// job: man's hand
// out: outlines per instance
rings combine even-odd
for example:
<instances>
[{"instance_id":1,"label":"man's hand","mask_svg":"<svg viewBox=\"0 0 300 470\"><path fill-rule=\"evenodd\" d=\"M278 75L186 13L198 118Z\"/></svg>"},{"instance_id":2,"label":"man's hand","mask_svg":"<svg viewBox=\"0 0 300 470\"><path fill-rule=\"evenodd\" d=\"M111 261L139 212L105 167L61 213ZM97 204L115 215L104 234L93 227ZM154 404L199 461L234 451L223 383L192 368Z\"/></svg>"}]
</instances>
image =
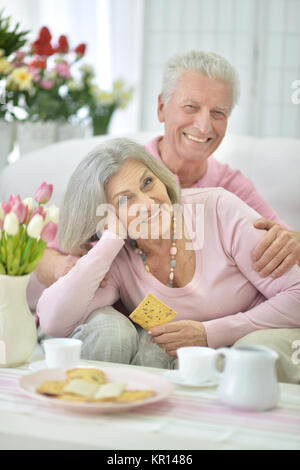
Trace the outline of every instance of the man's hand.
<instances>
[{"instance_id":1,"label":"man's hand","mask_svg":"<svg viewBox=\"0 0 300 470\"><path fill-rule=\"evenodd\" d=\"M80 257L70 255L64 256L66 255L62 255L62 256L58 258L57 263L55 267L55 271L54 273L56 280L66 275L75 265L80 258Z\"/></svg>"},{"instance_id":2,"label":"man's hand","mask_svg":"<svg viewBox=\"0 0 300 470\"><path fill-rule=\"evenodd\" d=\"M60 258L58 263L56 267L55 274L57 280L61 277L66 275L76 264L80 258L80 257L69 255ZM106 287L109 274L107 273L101 282L99 286L100 287L102 288Z\"/></svg>"},{"instance_id":3,"label":"man's hand","mask_svg":"<svg viewBox=\"0 0 300 470\"><path fill-rule=\"evenodd\" d=\"M176 352L178 348L186 346L208 346L206 332L204 327L201 322L189 320L183 320L164 324L153 328L149 332L154 342L163 349L171 356L176 357L177 353Z\"/></svg>"},{"instance_id":4,"label":"man's hand","mask_svg":"<svg viewBox=\"0 0 300 470\"><path fill-rule=\"evenodd\" d=\"M290 231L284 228L278 224L263 218L254 223L255 228L267 230L266 234L256 246L251 255L254 262L254 268L262 277L266 277L270 275L275 278L280 277L296 263L300 264L300 232Z\"/></svg>"},{"instance_id":5,"label":"man's hand","mask_svg":"<svg viewBox=\"0 0 300 470\"><path fill-rule=\"evenodd\" d=\"M35 273L40 283L46 287L50 287L54 283L60 278L68 273L76 264L80 258L79 256L64 255L57 251L52 249L45 249L44 255L42 259L38 264ZM107 282L109 274L107 273L103 280L102 280L99 287L106 287Z\"/></svg>"}]
</instances>

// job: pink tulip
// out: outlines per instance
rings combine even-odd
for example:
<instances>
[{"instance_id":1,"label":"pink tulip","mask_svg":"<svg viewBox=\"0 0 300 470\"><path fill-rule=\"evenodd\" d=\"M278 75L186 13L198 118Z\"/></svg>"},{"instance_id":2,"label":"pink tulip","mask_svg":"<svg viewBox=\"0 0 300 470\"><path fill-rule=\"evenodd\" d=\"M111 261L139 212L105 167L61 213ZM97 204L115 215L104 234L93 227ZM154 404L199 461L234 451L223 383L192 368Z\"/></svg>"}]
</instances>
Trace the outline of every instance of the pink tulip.
<instances>
[{"instance_id":1,"label":"pink tulip","mask_svg":"<svg viewBox=\"0 0 300 470\"><path fill-rule=\"evenodd\" d=\"M25 224L26 221L28 216L28 206L25 205L21 202L16 202L13 207L12 210L17 216L20 224L22 225Z\"/></svg>"},{"instance_id":2,"label":"pink tulip","mask_svg":"<svg viewBox=\"0 0 300 470\"><path fill-rule=\"evenodd\" d=\"M38 215L42 216L43 220L45 221L47 213L46 212L42 206L39 207L34 209L31 214L30 218L30 222L34 217L34 216L38 214Z\"/></svg>"},{"instance_id":3,"label":"pink tulip","mask_svg":"<svg viewBox=\"0 0 300 470\"><path fill-rule=\"evenodd\" d=\"M57 233L57 224L53 223L54 222L50 222L46 224L41 233L41 238L44 242L48 243L52 242L55 238Z\"/></svg>"},{"instance_id":4,"label":"pink tulip","mask_svg":"<svg viewBox=\"0 0 300 470\"><path fill-rule=\"evenodd\" d=\"M12 205L10 203L2 202L2 204L1 205L5 215L9 214L10 213L12 209Z\"/></svg>"},{"instance_id":5,"label":"pink tulip","mask_svg":"<svg viewBox=\"0 0 300 470\"><path fill-rule=\"evenodd\" d=\"M53 185L49 184L49 186L45 181L38 189L35 194L34 197L35 200L40 204L45 204L51 199L53 191Z\"/></svg>"},{"instance_id":6,"label":"pink tulip","mask_svg":"<svg viewBox=\"0 0 300 470\"><path fill-rule=\"evenodd\" d=\"M21 197L20 199L20 195L14 196L11 195L9 199L9 204L10 202L11 206L13 206L18 202L22 202Z\"/></svg>"}]
</instances>

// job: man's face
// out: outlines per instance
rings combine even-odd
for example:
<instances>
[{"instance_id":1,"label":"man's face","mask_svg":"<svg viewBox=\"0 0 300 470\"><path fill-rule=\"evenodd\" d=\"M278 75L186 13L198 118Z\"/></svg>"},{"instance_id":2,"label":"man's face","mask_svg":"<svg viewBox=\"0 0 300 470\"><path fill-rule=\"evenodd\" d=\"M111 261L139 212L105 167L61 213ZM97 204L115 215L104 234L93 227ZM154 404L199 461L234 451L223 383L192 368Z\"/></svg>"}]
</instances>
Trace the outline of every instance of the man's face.
<instances>
[{"instance_id":1,"label":"man's face","mask_svg":"<svg viewBox=\"0 0 300 470\"><path fill-rule=\"evenodd\" d=\"M197 72L184 72L178 81L176 89L167 104L164 104L159 95L158 112L159 121L165 123L165 132L164 143L169 154L173 153L178 158L182 160L203 162L215 151L220 144L225 134L231 106L232 92L230 87L227 83L207 77L207 76Z\"/></svg>"}]
</instances>

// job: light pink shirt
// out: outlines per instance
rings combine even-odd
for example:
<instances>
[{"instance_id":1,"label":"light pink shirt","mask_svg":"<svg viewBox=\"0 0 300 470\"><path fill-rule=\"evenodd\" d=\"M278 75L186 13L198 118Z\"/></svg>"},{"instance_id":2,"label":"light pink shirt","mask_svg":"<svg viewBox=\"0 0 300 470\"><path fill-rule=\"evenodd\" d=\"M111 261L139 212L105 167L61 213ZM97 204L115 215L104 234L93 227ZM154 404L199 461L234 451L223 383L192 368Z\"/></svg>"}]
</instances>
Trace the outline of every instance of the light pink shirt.
<instances>
[{"instance_id":1,"label":"light pink shirt","mask_svg":"<svg viewBox=\"0 0 300 470\"><path fill-rule=\"evenodd\" d=\"M207 159L208 167L205 174L193 187L195 188L222 187L236 195L254 209L262 216L272 221L274 221L287 228L289 227L282 221L279 218L268 203L262 198L251 181L247 178L238 170L231 169L229 165L219 162L212 155ZM158 160L163 163L158 150L158 143L162 136L158 136L150 141L145 146L146 150ZM180 184L177 174L174 176L179 184Z\"/></svg>"},{"instance_id":2,"label":"light pink shirt","mask_svg":"<svg viewBox=\"0 0 300 470\"><path fill-rule=\"evenodd\" d=\"M37 309L43 331L53 336L68 336L79 325L86 321L91 312L106 305L112 305L120 298L129 312L133 311L149 292L161 300L177 312L177 316L174 321L187 319L203 322L207 335L208 347L230 346L238 339L254 330L269 328L287 328L300 327L300 268L295 266L278 279L262 278L253 269L250 253L264 234L264 231L255 229L253 223L259 215L233 194L221 188L199 189L182 189L183 211L188 203L191 210L202 204L204 217L202 221L195 217L195 210L185 211L185 223L190 234L198 227L193 243L199 245L196 251L196 267L193 279L183 288L168 288L151 274L146 272L140 256L134 252L128 243L120 239L109 231L105 231L101 239L86 255L81 258L70 272L44 291L39 301ZM99 288L99 284L108 271L110 272L108 284L105 288ZM203 239L203 247L199 248Z\"/></svg>"}]
</instances>

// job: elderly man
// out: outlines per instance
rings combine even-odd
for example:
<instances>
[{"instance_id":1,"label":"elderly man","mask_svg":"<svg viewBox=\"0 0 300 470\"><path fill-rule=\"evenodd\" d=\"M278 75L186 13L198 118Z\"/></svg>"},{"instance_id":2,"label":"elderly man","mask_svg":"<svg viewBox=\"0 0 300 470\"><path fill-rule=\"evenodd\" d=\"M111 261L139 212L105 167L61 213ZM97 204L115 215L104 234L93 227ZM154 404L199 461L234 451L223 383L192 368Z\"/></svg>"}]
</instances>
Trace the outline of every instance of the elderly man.
<instances>
[{"instance_id":1,"label":"elderly man","mask_svg":"<svg viewBox=\"0 0 300 470\"><path fill-rule=\"evenodd\" d=\"M300 266L300 234L287 228L280 220L269 205L259 195L251 182L240 173L214 159L212 155L221 143L226 133L228 119L239 98L239 81L236 71L224 58L216 54L199 51L191 51L182 55L176 55L167 63L164 76L162 93L158 96L158 117L165 127L165 134L154 139L146 145L148 151L167 166L173 173L183 188L221 186L237 195L258 212L264 218L257 221L256 228L266 230L266 234L251 254L255 268L263 277L270 275L278 278L297 262ZM260 330L258 324L258 330L239 340L238 344L255 344L260 343L268 345L280 353L280 362L277 368L280 381L300 382L300 367L292 363L293 342L300 338L300 329ZM41 283L48 286L67 273L74 265L79 258L64 255L48 249L36 272L37 276ZM182 336L182 332L173 331L170 323L152 329L152 340L167 351L171 342L178 342L178 335ZM187 325L185 335L189 338L189 325Z\"/></svg>"},{"instance_id":2,"label":"elderly man","mask_svg":"<svg viewBox=\"0 0 300 470\"><path fill-rule=\"evenodd\" d=\"M255 269L263 276L280 276L296 262L300 263L300 233L289 230L257 192L252 183L238 171L234 171L227 165L220 163L212 157L213 152L219 147L226 133L228 119L239 98L239 80L235 69L222 57L211 52L191 51L185 54L175 56L166 63L162 92L158 98L158 117L165 127L165 135L154 139L146 145L147 150L166 165L176 176L182 187L211 187L220 186L234 193L265 218L256 223L256 228L269 230L252 254Z\"/></svg>"}]
</instances>

